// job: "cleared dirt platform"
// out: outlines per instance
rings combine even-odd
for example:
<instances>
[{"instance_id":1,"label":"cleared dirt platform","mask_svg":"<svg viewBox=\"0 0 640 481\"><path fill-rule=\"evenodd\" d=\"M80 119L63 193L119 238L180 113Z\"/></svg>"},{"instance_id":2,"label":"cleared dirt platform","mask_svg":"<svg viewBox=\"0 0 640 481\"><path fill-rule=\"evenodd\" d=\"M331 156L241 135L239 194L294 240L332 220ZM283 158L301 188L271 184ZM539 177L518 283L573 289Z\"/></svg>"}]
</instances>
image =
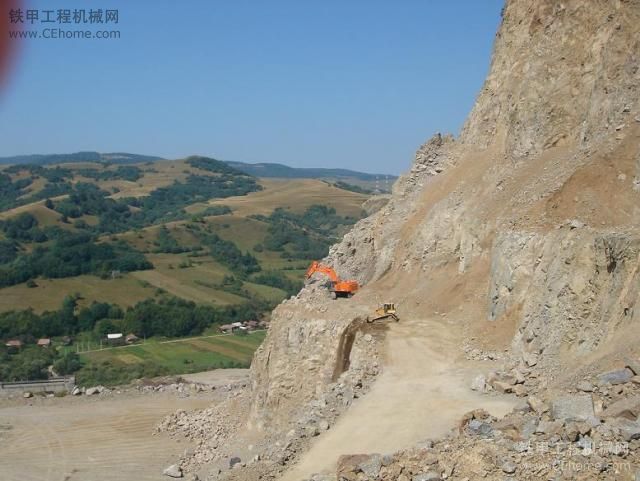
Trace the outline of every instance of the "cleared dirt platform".
<instances>
[{"instance_id":1,"label":"cleared dirt platform","mask_svg":"<svg viewBox=\"0 0 640 481\"><path fill-rule=\"evenodd\" d=\"M168 438L165 434L153 435L154 428L163 417L179 409L189 410L202 408L211 404L212 400L204 396L181 398L174 394L152 393L114 395L108 398L79 398L37 399L23 405L0 408L0 478L4 481L137 481L167 479L162 474L163 469L177 461L188 445Z\"/></svg>"},{"instance_id":2,"label":"cleared dirt platform","mask_svg":"<svg viewBox=\"0 0 640 481\"><path fill-rule=\"evenodd\" d=\"M309 478L312 474L324 471L335 472L337 458L343 454L378 453L390 453L407 448L425 439L440 437L454 427L464 413L477 408L484 408L496 415L503 415L513 407L514 400L505 396L483 396L470 390L470 380L477 372L470 363L455 359L452 353L456 352L457 340L449 326L442 321L414 320L390 324L386 345L386 361L384 371L368 394L349 408L329 431L319 436L305 455L282 477L280 481L296 481Z\"/></svg>"}]
</instances>

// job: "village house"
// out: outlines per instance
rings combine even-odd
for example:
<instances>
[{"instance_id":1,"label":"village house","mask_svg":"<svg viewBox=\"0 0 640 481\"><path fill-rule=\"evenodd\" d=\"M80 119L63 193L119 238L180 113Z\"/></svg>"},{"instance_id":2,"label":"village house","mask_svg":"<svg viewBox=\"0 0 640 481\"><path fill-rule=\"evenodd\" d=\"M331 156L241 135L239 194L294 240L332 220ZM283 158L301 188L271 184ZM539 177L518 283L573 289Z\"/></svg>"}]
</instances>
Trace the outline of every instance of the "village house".
<instances>
[{"instance_id":1,"label":"village house","mask_svg":"<svg viewBox=\"0 0 640 481\"><path fill-rule=\"evenodd\" d=\"M38 346L47 348L51 346L51 339L47 338L42 338L38 340L37 343Z\"/></svg>"},{"instance_id":2,"label":"village house","mask_svg":"<svg viewBox=\"0 0 640 481\"><path fill-rule=\"evenodd\" d=\"M126 343L128 344L132 344L137 342L141 339L139 337L132 333L128 335L127 335L125 339Z\"/></svg>"},{"instance_id":3,"label":"village house","mask_svg":"<svg viewBox=\"0 0 640 481\"><path fill-rule=\"evenodd\" d=\"M10 340L6 342L5 346L9 348L13 348L20 349L22 346L22 341L18 340Z\"/></svg>"}]
</instances>

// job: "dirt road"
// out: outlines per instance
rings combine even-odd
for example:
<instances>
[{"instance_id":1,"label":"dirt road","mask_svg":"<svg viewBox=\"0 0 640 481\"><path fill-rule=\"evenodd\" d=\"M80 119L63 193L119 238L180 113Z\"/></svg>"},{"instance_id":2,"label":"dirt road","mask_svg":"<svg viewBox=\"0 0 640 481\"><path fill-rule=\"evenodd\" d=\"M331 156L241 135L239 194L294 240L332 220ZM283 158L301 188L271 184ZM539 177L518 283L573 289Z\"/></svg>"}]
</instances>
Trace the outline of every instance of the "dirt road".
<instances>
[{"instance_id":1,"label":"dirt road","mask_svg":"<svg viewBox=\"0 0 640 481\"><path fill-rule=\"evenodd\" d=\"M0 408L0 479L8 481L137 481L167 479L162 474L163 469L177 460L187 446L163 435L152 436L155 425L166 415L178 409L197 409L210 405L211 399L200 397L181 398L171 394L154 393L135 395L115 395L110 398L73 398L34 400L32 406L27 405Z\"/></svg>"},{"instance_id":2,"label":"dirt road","mask_svg":"<svg viewBox=\"0 0 640 481\"><path fill-rule=\"evenodd\" d=\"M334 468L338 457L343 454L366 453L390 453L423 440L440 436L452 428L464 413L472 409L484 408L495 415L501 415L512 409L513 401L506 398L483 396L469 390L470 380L476 372L471 369L466 362L456 362L452 353L460 352L450 328L444 321L407 321L392 325L387 335L386 344L387 359L384 370L368 394L354 403L351 407L328 432L322 434L301 459L299 463L285 474L281 481L297 481L308 478L311 474Z\"/></svg>"}]
</instances>

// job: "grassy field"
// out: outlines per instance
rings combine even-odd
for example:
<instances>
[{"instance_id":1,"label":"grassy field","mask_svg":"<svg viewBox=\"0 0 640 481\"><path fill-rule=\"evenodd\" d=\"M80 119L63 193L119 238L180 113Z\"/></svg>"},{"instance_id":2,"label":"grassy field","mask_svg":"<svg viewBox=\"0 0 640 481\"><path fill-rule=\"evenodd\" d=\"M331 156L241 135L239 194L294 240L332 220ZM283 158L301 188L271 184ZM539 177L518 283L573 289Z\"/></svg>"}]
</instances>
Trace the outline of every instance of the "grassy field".
<instances>
[{"instance_id":1,"label":"grassy field","mask_svg":"<svg viewBox=\"0 0 640 481\"><path fill-rule=\"evenodd\" d=\"M31 213L38 221L41 226L59 225L63 226L60 220L62 216L58 213L44 206L44 201L37 202L25 205L1 212L0 213L0 220L5 220L23 213Z\"/></svg>"},{"instance_id":2,"label":"grassy field","mask_svg":"<svg viewBox=\"0 0 640 481\"><path fill-rule=\"evenodd\" d=\"M58 279L37 279L38 287L28 288L24 283L6 288L0 289L0 312L12 310L21 310L31 308L38 313L48 310L52 311L59 309L65 296L70 294L79 293L81 297L78 303L80 307L87 305L94 301L115 303L125 307L133 305L137 302L155 296L156 289L142 282L131 275L124 275L121 279L104 280L94 276L87 275L72 278Z\"/></svg>"},{"instance_id":3,"label":"grassy field","mask_svg":"<svg viewBox=\"0 0 640 481\"><path fill-rule=\"evenodd\" d=\"M299 214L313 204L327 205L335 208L342 215L358 215L361 210L361 205L369 196L340 189L320 180L310 179L260 179L260 183L264 189L247 195L212 201L206 204L201 203L192 205L187 211L196 213L211 205L227 205L232 208L234 215L244 217L254 214L268 215L277 207L287 208Z\"/></svg>"},{"instance_id":4,"label":"grassy field","mask_svg":"<svg viewBox=\"0 0 640 481\"><path fill-rule=\"evenodd\" d=\"M250 363L254 352L261 343L266 335L266 331L257 331L245 336L229 335L214 335L210 337L203 337L165 341L149 340L143 344L106 349L81 354L82 361L99 362L106 361L115 366L130 366L150 361L157 365L167 369L171 374L181 374L227 367L247 367Z\"/></svg>"}]
</instances>

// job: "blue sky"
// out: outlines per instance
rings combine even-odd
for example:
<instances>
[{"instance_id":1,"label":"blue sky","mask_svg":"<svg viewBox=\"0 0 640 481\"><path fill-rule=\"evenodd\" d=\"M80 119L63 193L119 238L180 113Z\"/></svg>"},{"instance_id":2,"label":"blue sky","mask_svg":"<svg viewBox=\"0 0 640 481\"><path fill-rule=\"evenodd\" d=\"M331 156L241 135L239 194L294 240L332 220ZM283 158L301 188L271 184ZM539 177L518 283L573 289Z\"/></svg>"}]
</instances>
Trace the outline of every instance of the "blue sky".
<instances>
[{"instance_id":1,"label":"blue sky","mask_svg":"<svg viewBox=\"0 0 640 481\"><path fill-rule=\"evenodd\" d=\"M121 30L121 39L18 39L20 50L6 88L0 94L0 156L35 153L63 153L83 150L122 151L176 158L194 153L228 160L284 163L295 166L336 167L396 174L408 169L416 148L437 130L457 134L485 78L503 1L493 0L462 0L451 2L431 0L325 0L316 2L297 0L195 0L179 2L167 0L27 0L25 9L83 8L119 9L119 24L108 28Z\"/></svg>"}]
</instances>

